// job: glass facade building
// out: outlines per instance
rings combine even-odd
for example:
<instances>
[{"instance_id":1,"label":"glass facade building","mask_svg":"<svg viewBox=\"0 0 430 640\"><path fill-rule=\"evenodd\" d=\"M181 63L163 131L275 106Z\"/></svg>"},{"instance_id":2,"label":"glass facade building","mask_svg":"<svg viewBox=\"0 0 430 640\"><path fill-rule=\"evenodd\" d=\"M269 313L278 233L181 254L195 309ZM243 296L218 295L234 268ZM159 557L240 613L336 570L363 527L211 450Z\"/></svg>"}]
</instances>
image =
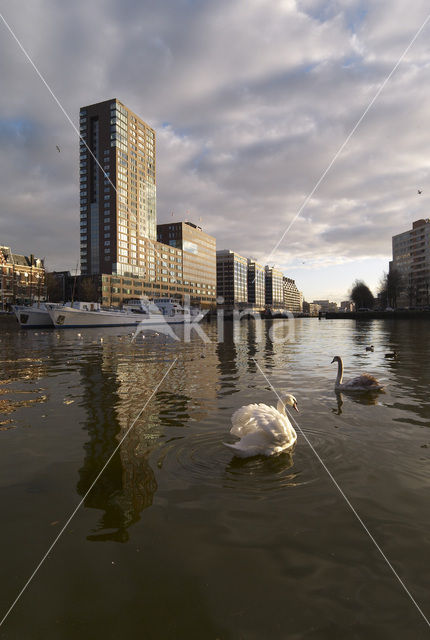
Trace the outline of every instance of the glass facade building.
<instances>
[{"instance_id":1,"label":"glass facade building","mask_svg":"<svg viewBox=\"0 0 430 640\"><path fill-rule=\"evenodd\" d=\"M248 282L248 302L259 309L263 309L265 305L265 270L262 265L250 259L247 260Z\"/></svg>"},{"instance_id":2,"label":"glass facade building","mask_svg":"<svg viewBox=\"0 0 430 640\"><path fill-rule=\"evenodd\" d=\"M146 276L151 269L151 262L147 251L148 243L140 241L146 239L156 241L156 148L155 131L118 100L114 99L84 107L80 111L80 229L81 251L81 274L109 274Z\"/></svg>"},{"instance_id":3,"label":"glass facade building","mask_svg":"<svg viewBox=\"0 0 430 640\"><path fill-rule=\"evenodd\" d=\"M81 274L85 276L100 276L97 281L103 304L119 306L128 298L143 295L155 297L174 297L182 301L185 295L190 294L192 303L207 307L215 305L216 289L216 240L191 223L179 223L180 230L173 241L161 231L162 242L157 241L156 174L156 137L153 129L116 98L80 108L80 230ZM160 230L170 225L160 225Z\"/></svg>"},{"instance_id":4,"label":"glass facade building","mask_svg":"<svg viewBox=\"0 0 430 640\"><path fill-rule=\"evenodd\" d=\"M301 313L303 310L303 295L298 289L294 280L290 278L283 276L283 283L284 305L286 309L294 313Z\"/></svg>"},{"instance_id":5,"label":"glass facade building","mask_svg":"<svg viewBox=\"0 0 430 640\"><path fill-rule=\"evenodd\" d=\"M248 302L248 270L247 259L230 250L222 250L216 252L216 259L217 265L216 269L217 277L217 296L224 299L223 305L236 305Z\"/></svg>"},{"instance_id":6,"label":"glass facade building","mask_svg":"<svg viewBox=\"0 0 430 640\"><path fill-rule=\"evenodd\" d=\"M277 268L265 266L265 305L275 308L284 308L283 278L283 274Z\"/></svg>"},{"instance_id":7,"label":"glass facade building","mask_svg":"<svg viewBox=\"0 0 430 640\"><path fill-rule=\"evenodd\" d=\"M182 257L182 267L183 291L191 296L192 301L198 302L201 306L214 305L216 300L216 239L203 231L200 227L190 222L177 222L157 225L157 236L159 242L181 251Z\"/></svg>"}]
</instances>

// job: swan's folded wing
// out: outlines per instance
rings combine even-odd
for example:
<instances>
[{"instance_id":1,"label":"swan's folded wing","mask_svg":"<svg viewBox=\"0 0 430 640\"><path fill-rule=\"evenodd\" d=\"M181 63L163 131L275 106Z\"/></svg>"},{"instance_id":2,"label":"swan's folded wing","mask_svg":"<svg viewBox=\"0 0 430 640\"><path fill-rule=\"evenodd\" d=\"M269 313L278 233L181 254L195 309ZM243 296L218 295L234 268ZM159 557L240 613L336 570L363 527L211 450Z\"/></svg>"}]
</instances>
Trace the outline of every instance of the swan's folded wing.
<instances>
[{"instance_id":1,"label":"swan's folded wing","mask_svg":"<svg viewBox=\"0 0 430 640\"><path fill-rule=\"evenodd\" d=\"M287 417L281 414L278 410L273 407L266 407L271 411L265 411L260 420L260 429L263 429L268 436L274 441L283 442L287 439L290 439L296 435Z\"/></svg>"},{"instance_id":2,"label":"swan's folded wing","mask_svg":"<svg viewBox=\"0 0 430 640\"><path fill-rule=\"evenodd\" d=\"M344 388L359 388L364 390L369 389L373 389L377 387L382 387L379 381L373 376L369 374L365 373L345 383Z\"/></svg>"},{"instance_id":3,"label":"swan's folded wing","mask_svg":"<svg viewBox=\"0 0 430 640\"><path fill-rule=\"evenodd\" d=\"M259 407L266 405L251 404L239 408L232 416L231 420L233 425L230 431L233 435L240 437L253 432L259 429L259 425L257 417L260 413Z\"/></svg>"}]
</instances>

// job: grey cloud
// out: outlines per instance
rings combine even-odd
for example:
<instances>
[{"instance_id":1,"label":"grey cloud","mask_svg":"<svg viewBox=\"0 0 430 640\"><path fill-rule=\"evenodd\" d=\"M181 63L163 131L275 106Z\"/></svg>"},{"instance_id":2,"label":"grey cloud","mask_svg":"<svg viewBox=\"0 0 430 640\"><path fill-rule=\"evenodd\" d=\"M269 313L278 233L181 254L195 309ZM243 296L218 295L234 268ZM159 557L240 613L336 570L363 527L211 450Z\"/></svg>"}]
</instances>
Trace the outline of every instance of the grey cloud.
<instances>
[{"instance_id":1,"label":"grey cloud","mask_svg":"<svg viewBox=\"0 0 430 640\"><path fill-rule=\"evenodd\" d=\"M271 3L253 0L245 5L235 0L195 2L189 0L102 2L60 4L49 0L26 5L26 10L9 0L2 10L75 124L80 106L116 96L157 129L158 220L191 218L217 237L218 246L265 259L306 198L424 18L424 2L405 8L402 2L322 2L311 0ZM429 56L424 32L366 117L271 260L278 263L323 256L328 260L357 259L367 256L389 257L392 234L408 228L412 220L427 215L429 129L427 119ZM58 268L75 264L78 254L78 140L75 132L11 37L0 24L0 66L3 88L0 103L0 134L1 240L22 250L48 256L50 264ZM416 187L424 188L418 201Z\"/></svg>"}]
</instances>

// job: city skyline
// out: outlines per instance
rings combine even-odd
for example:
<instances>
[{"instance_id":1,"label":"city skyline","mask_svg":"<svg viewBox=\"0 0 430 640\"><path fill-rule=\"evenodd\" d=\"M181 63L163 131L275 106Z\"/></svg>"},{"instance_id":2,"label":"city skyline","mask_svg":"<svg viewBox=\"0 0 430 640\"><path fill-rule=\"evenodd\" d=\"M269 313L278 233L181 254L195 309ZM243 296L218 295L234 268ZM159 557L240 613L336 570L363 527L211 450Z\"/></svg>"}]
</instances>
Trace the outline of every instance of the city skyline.
<instances>
[{"instance_id":1,"label":"city skyline","mask_svg":"<svg viewBox=\"0 0 430 640\"><path fill-rule=\"evenodd\" d=\"M60 8L46 1L42 29L31 29L40 10L30 7L24 14L10 2L5 5L4 16L78 129L79 107L115 97L124 102L157 132L158 223L193 221L217 238L218 249L230 249L264 264L276 265L303 290L305 299L344 300L354 278L364 279L374 291L391 258L391 237L410 228L413 221L427 216L429 170L426 116L428 57L425 30L414 44L349 143L274 255L269 254L424 20L427 8L420 1L405 10L400 2L391 3L388 20L383 3L377 7L350 1L346 6L308 1L267 6L263 1L250 3L245 16L238 3L185 3L180 13L172 1L161 8L126 1L122 13L110 4L101 15L98 6L85 7L85 16L98 21L99 33L95 34L82 14L83 4ZM78 175L76 166L79 144L77 135L2 23L1 53L4 63L4 89L0 106L0 169L2 192L2 240L20 252L46 256L48 269L74 269L79 256Z\"/></svg>"}]
</instances>

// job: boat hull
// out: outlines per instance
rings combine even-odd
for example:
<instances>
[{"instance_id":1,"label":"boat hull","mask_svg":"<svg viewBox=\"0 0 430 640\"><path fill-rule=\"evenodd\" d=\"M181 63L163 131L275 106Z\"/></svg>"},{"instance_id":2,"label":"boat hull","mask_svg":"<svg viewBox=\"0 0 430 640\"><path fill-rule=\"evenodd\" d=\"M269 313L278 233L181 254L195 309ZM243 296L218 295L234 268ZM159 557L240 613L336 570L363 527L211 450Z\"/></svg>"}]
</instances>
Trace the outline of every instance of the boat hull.
<instances>
[{"instance_id":1,"label":"boat hull","mask_svg":"<svg viewBox=\"0 0 430 640\"><path fill-rule=\"evenodd\" d=\"M53 327L53 322L47 309L42 307L39 308L35 307L29 307L14 305L13 310L21 328L34 328Z\"/></svg>"},{"instance_id":2,"label":"boat hull","mask_svg":"<svg viewBox=\"0 0 430 640\"><path fill-rule=\"evenodd\" d=\"M128 326L154 328L159 328L166 324L170 325L177 324L183 324L186 322L199 322L203 317L203 313L196 316L188 316L168 317L161 314L155 314L143 315L132 313L124 313L120 311L86 311L78 309L60 307L55 309L50 309L49 312L53 325L58 328L111 327Z\"/></svg>"}]
</instances>

